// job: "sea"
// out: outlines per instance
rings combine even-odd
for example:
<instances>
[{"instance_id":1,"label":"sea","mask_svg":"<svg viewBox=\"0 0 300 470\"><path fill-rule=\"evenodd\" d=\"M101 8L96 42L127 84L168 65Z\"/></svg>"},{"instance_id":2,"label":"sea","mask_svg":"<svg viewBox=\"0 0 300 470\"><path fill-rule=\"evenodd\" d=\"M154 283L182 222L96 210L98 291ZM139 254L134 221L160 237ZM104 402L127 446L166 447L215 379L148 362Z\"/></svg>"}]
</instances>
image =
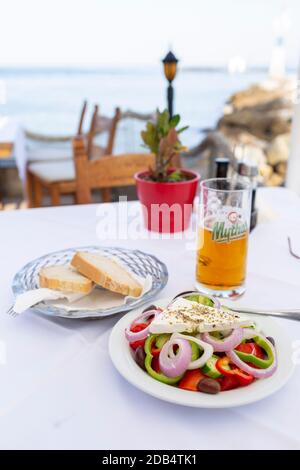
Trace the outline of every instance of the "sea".
<instances>
[{"instance_id":1,"label":"sea","mask_svg":"<svg viewBox=\"0 0 300 470\"><path fill-rule=\"evenodd\" d=\"M84 128L88 128L93 105L97 103L100 107L101 113L108 116L112 114L115 107L119 106L124 111L128 109L143 113L153 112L157 108L162 109L166 108L166 90L167 84L160 67L146 68L116 68L83 69L77 68L0 68L0 116L4 115L15 118L20 121L26 130L47 135L64 135L73 134L76 130L83 100L87 99L89 104L88 113ZM224 69L191 68L179 70L174 82L175 97L174 102L175 112L181 114L181 125L189 125L189 129L183 136L183 143L190 147L198 144L203 136L203 130L214 127L217 121L222 114L224 105L232 93L267 78L267 70L251 70L242 74L230 74ZM123 123L117 137L117 151L131 151L141 149L140 131L143 123Z\"/></svg>"}]
</instances>

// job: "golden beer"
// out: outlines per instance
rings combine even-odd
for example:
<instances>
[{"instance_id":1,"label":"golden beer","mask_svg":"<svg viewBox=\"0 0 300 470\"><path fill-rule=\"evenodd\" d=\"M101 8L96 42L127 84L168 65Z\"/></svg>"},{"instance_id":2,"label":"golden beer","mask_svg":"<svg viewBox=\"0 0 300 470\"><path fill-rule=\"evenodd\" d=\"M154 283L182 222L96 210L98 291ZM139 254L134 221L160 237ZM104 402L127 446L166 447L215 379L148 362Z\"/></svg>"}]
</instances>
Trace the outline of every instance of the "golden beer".
<instances>
[{"instance_id":1,"label":"golden beer","mask_svg":"<svg viewBox=\"0 0 300 470\"><path fill-rule=\"evenodd\" d=\"M248 244L248 230L240 233L230 239L224 240L218 240L214 239L214 233L212 229L199 227L197 252L196 275L196 279L198 283L211 290L233 291L237 288L244 284L246 273L247 248Z\"/></svg>"},{"instance_id":2,"label":"golden beer","mask_svg":"<svg viewBox=\"0 0 300 470\"><path fill-rule=\"evenodd\" d=\"M239 296L245 292L246 267L251 203L251 185L232 178L215 178L202 181L200 185L200 198L197 239L196 280L196 287L199 291L210 295L228 298Z\"/></svg>"}]
</instances>

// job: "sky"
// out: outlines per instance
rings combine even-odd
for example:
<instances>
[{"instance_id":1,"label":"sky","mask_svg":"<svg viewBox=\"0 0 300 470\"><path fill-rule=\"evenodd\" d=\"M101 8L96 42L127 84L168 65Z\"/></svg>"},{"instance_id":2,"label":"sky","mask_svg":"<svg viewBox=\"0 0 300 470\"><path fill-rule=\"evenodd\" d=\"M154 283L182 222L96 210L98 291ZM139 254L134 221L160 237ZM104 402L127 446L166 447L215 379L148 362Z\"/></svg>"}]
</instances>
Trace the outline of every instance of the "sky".
<instances>
[{"instance_id":1,"label":"sky","mask_svg":"<svg viewBox=\"0 0 300 470\"><path fill-rule=\"evenodd\" d=\"M287 54L287 62L289 66L296 67L300 56L300 0L90 0L0 0L0 66L52 66L148 66L156 65L171 46L183 66L217 66L227 64L229 58L237 55L244 57L249 65L267 65L274 40L274 18L285 9L288 13L289 23L286 34Z\"/></svg>"}]
</instances>

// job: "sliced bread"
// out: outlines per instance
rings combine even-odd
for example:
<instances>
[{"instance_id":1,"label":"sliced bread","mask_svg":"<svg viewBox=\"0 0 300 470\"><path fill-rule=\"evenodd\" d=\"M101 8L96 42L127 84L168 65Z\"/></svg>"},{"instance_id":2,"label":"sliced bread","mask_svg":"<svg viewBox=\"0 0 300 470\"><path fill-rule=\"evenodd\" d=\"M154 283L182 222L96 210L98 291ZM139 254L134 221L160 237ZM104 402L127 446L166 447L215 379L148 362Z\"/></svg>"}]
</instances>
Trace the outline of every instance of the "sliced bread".
<instances>
[{"instance_id":1,"label":"sliced bread","mask_svg":"<svg viewBox=\"0 0 300 470\"><path fill-rule=\"evenodd\" d=\"M142 287L131 274L114 260L97 253L81 252L77 252L74 256L71 262L71 265L76 268L79 272L87 277L97 284L111 291L130 296L137 297L142 293Z\"/></svg>"},{"instance_id":2,"label":"sliced bread","mask_svg":"<svg viewBox=\"0 0 300 470\"><path fill-rule=\"evenodd\" d=\"M64 265L55 265L53 266L48 266L41 269L39 273L39 281L40 287L48 288L61 291L79 293L90 294L93 285L91 280L87 278L75 271L72 267Z\"/></svg>"}]
</instances>

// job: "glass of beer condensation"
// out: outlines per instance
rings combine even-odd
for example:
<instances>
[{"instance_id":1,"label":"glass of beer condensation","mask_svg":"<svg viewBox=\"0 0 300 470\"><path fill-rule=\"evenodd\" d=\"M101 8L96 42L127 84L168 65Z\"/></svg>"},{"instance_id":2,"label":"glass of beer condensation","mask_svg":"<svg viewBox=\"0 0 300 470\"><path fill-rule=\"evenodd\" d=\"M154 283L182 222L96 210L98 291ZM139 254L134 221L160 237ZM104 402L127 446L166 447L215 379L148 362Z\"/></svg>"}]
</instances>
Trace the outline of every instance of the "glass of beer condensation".
<instances>
[{"instance_id":1,"label":"glass of beer condensation","mask_svg":"<svg viewBox=\"0 0 300 470\"><path fill-rule=\"evenodd\" d=\"M198 290L211 295L228 298L239 296L245 292L246 267L251 206L251 186L228 178L215 178L202 181L200 185L200 201L198 226L196 278L196 286Z\"/></svg>"}]
</instances>

